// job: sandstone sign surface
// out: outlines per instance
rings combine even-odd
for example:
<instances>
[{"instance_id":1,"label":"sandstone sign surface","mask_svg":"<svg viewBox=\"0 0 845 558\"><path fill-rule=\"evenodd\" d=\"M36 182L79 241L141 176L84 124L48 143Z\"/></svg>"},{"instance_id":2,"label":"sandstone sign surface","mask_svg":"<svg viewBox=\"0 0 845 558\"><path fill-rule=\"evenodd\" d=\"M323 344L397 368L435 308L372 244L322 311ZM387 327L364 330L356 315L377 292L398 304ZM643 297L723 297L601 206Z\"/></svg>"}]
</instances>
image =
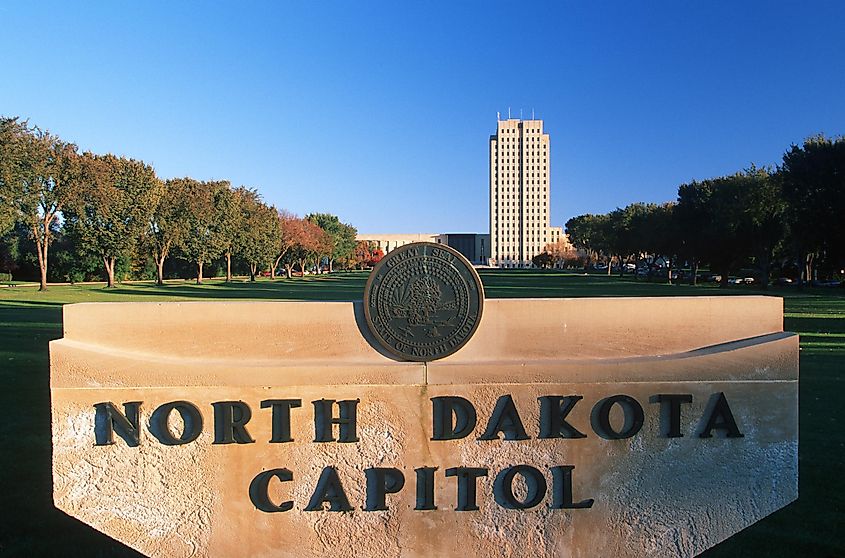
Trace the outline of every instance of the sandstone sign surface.
<instances>
[{"instance_id":1,"label":"sandstone sign surface","mask_svg":"<svg viewBox=\"0 0 845 558\"><path fill-rule=\"evenodd\" d=\"M54 502L63 511L149 556L668 556L697 554L797 498L798 337L782 331L782 300L768 297L677 298L487 300L476 330L461 349L435 362L405 361L381 347L367 326L364 303L230 302L80 304L64 307L64 338L51 343Z\"/></svg>"}]
</instances>

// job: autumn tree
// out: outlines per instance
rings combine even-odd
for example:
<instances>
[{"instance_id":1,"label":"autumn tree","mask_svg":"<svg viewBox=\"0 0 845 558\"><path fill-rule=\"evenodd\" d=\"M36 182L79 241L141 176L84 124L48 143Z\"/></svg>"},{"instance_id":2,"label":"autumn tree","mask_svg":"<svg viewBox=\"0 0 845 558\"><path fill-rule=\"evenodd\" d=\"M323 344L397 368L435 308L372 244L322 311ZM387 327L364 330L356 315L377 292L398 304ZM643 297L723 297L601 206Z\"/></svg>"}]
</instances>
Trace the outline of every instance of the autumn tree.
<instances>
[{"instance_id":1,"label":"autumn tree","mask_svg":"<svg viewBox=\"0 0 845 558\"><path fill-rule=\"evenodd\" d=\"M236 191L240 199L239 204L241 212L241 225L238 231L235 244L238 254L248 265L250 272L250 280L254 281L260 266L266 265L273 266L280 230L280 224L276 208L268 206L262 202L261 198L257 191L241 188Z\"/></svg>"},{"instance_id":2,"label":"autumn tree","mask_svg":"<svg viewBox=\"0 0 845 558\"><path fill-rule=\"evenodd\" d=\"M192 179L178 178L167 180L164 184L159 202L151 213L143 239L144 243L155 260L157 275L157 284L164 285L164 277L163 270L165 261L172 249L180 243L186 233L187 225L187 216L188 182Z\"/></svg>"},{"instance_id":3,"label":"autumn tree","mask_svg":"<svg viewBox=\"0 0 845 558\"><path fill-rule=\"evenodd\" d=\"M313 222L306 219L301 219L300 228L297 244L295 251L296 259L300 269L302 276L305 276L307 262L318 259L324 248L325 244L324 231Z\"/></svg>"},{"instance_id":4,"label":"autumn tree","mask_svg":"<svg viewBox=\"0 0 845 558\"><path fill-rule=\"evenodd\" d=\"M330 274L333 270L333 265L336 260L341 260L348 257L353 253L356 243L357 230L350 225L341 222L337 216L326 213L314 213L306 216L306 219L317 225L326 233L328 242L324 248L327 252L323 254L328 260Z\"/></svg>"},{"instance_id":5,"label":"autumn tree","mask_svg":"<svg viewBox=\"0 0 845 558\"><path fill-rule=\"evenodd\" d=\"M285 210L279 210L277 215L278 225L278 235L276 241L276 249L275 260L271 267L271 278L275 278L276 269L284 260L285 264L287 279L291 278L293 264L287 265L288 261L293 262L293 259L288 257L297 245L298 237L298 232L301 227L299 223L301 220L293 214Z\"/></svg>"},{"instance_id":6,"label":"autumn tree","mask_svg":"<svg viewBox=\"0 0 845 558\"><path fill-rule=\"evenodd\" d=\"M77 242L82 252L97 256L103 263L107 277L107 287L115 287L115 264L118 258L130 256L136 248L139 237L145 232L154 209L159 202L163 187L151 166L140 161L112 155L96 155L86 152L82 157L82 181L80 187L68 203L64 216L67 230Z\"/></svg>"},{"instance_id":7,"label":"autumn tree","mask_svg":"<svg viewBox=\"0 0 845 558\"><path fill-rule=\"evenodd\" d=\"M310 234L310 248L308 251L309 260L314 264L316 274L322 273L322 263L324 259L330 260L330 255L334 247L334 239L331 235L315 223L308 221L312 223L316 228L311 229Z\"/></svg>"},{"instance_id":8,"label":"autumn tree","mask_svg":"<svg viewBox=\"0 0 845 558\"><path fill-rule=\"evenodd\" d=\"M357 269L364 269L373 266L380 261L384 254L382 249L378 247L374 241L361 240L356 243L351 259L353 266Z\"/></svg>"},{"instance_id":9,"label":"autumn tree","mask_svg":"<svg viewBox=\"0 0 845 558\"><path fill-rule=\"evenodd\" d=\"M4 198L11 201L16 221L24 223L35 245L40 274L40 290L47 290L47 281L49 248L58 225L57 219L67 201L79 187L81 170L76 146L36 127L29 127L26 122L20 122L16 119L0 120L2 148L0 155L4 187Z\"/></svg>"},{"instance_id":10,"label":"autumn tree","mask_svg":"<svg viewBox=\"0 0 845 558\"><path fill-rule=\"evenodd\" d=\"M581 261L582 257L578 250L564 238L561 238L556 241L548 244L544 247L543 251L549 253L552 257L554 265L558 267L564 267L575 264Z\"/></svg>"},{"instance_id":11,"label":"autumn tree","mask_svg":"<svg viewBox=\"0 0 845 558\"><path fill-rule=\"evenodd\" d=\"M179 248L188 260L194 262L197 267L196 284L202 284L204 264L222 255L226 247L226 238L220 231L221 214L227 209L226 202L230 189L229 181L213 181L201 182L185 177L186 197L185 230L179 242Z\"/></svg>"}]
</instances>

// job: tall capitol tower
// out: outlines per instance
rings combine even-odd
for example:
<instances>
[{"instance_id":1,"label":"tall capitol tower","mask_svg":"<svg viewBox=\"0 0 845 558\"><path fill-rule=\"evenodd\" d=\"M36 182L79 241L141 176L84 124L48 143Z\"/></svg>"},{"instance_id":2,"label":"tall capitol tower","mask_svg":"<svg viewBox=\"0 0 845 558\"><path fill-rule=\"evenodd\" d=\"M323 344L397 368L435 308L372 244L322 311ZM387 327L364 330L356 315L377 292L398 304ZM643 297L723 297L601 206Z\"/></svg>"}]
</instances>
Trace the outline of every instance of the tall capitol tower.
<instances>
[{"instance_id":1,"label":"tall capitol tower","mask_svg":"<svg viewBox=\"0 0 845 558\"><path fill-rule=\"evenodd\" d=\"M550 241L549 216L550 212L549 185L549 135L544 133L542 120L498 119L496 134L490 136L490 265L504 268L531 267L533 257L541 252Z\"/></svg>"}]
</instances>

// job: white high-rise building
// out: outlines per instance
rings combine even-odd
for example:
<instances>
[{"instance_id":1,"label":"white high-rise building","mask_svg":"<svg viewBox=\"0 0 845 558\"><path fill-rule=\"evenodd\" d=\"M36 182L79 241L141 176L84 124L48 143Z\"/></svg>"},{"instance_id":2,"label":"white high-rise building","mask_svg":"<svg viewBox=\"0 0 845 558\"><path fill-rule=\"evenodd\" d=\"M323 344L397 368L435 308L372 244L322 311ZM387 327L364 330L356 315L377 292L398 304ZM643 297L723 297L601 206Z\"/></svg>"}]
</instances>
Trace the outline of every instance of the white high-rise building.
<instances>
[{"instance_id":1,"label":"white high-rise building","mask_svg":"<svg viewBox=\"0 0 845 558\"><path fill-rule=\"evenodd\" d=\"M499 267L530 267L532 258L543 250L550 240L549 219L550 212L549 163L549 135L544 133L542 120L509 119L497 121L497 134L490 136L490 264Z\"/></svg>"}]
</instances>

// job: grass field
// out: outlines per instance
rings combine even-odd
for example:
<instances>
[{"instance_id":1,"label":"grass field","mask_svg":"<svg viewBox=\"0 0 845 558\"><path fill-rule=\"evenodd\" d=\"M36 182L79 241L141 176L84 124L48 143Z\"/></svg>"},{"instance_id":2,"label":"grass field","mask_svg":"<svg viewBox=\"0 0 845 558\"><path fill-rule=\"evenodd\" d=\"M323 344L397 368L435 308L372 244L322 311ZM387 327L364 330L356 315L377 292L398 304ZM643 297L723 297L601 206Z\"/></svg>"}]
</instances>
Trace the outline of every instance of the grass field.
<instances>
[{"instance_id":1,"label":"grass field","mask_svg":"<svg viewBox=\"0 0 845 558\"><path fill-rule=\"evenodd\" d=\"M61 310L62 304L95 301L160 301L193 299L360 300L366 275L360 272L289 280L223 283L215 280L201 286L180 282L158 287L151 284L126 285L108 291L100 285L54 287L43 294L29 287L0 289L0 369L2 421L0 425L2 520L0 524L0 556L138 556L132 551L53 508L51 494L48 342L61 336ZM840 289L788 289L764 293L785 297L785 329L801 333L800 432L800 500L728 540L705 554L710 557L741 556L845 556L845 400L843 394L845 347L845 293ZM745 286L724 290L711 285L696 286L652 284L625 279L546 272L485 271L482 276L488 298L541 297L722 295L763 294Z\"/></svg>"}]
</instances>

